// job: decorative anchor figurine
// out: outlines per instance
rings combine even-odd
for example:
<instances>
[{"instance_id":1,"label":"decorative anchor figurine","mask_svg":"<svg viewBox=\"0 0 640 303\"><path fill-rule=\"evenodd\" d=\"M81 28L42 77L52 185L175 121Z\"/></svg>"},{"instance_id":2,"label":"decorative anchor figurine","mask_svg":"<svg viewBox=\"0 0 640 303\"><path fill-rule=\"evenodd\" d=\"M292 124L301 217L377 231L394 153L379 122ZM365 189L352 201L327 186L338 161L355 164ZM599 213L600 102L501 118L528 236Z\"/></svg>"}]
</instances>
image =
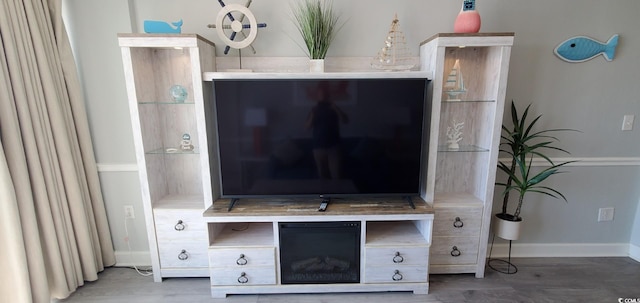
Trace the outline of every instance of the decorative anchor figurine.
<instances>
[{"instance_id":1,"label":"decorative anchor figurine","mask_svg":"<svg viewBox=\"0 0 640 303\"><path fill-rule=\"evenodd\" d=\"M454 120L453 121L452 126L447 127L447 132L446 134L448 139L447 141L448 145L447 148L450 149L459 149L459 145L458 142L462 140L462 133L463 135L462 129L464 126L464 122L459 122L459 123Z\"/></svg>"}]
</instances>

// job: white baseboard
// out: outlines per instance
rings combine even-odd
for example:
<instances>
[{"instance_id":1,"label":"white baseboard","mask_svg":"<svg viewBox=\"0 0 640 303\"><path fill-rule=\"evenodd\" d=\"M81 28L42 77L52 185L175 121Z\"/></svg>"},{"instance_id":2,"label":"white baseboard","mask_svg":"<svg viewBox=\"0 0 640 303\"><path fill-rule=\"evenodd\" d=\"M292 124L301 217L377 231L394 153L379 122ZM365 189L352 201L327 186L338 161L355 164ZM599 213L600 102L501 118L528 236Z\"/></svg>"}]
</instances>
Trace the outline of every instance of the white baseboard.
<instances>
[{"instance_id":1,"label":"white baseboard","mask_svg":"<svg viewBox=\"0 0 640 303\"><path fill-rule=\"evenodd\" d=\"M629 251L629 257L639 262L640 262L640 246L632 244L630 244Z\"/></svg>"},{"instance_id":2,"label":"white baseboard","mask_svg":"<svg viewBox=\"0 0 640 303\"><path fill-rule=\"evenodd\" d=\"M533 243L526 243L522 244L514 243L512 245L511 258L526 257L626 257L631 256L630 243L577 243L566 244L556 243L549 244ZM503 258L508 257L509 243L493 244L493 249L491 253L491 258ZM487 251L488 258L491 248L491 243L488 244ZM636 246L637 251L636 257L640 257L640 248Z\"/></svg>"},{"instance_id":3,"label":"white baseboard","mask_svg":"<svg viewBox=\"0 0 640 303\"><path fill-rule=\"evenodd\" d=\"M149 251L135 251L131 252L127 251L115 251L116 262L115 267L122 267L143 266L147 267L151 266L151 259Z\"/></svg>"},{"instance_id":4,"label":"white baseboard","mask_svg":"<svg viewBox=\"0 0 640 303\"><path fill-rule=\"evenodd\" d=\"M136 172L138 171L138 167L136 163L97 163L97 166L98 172Z\"/></svg>"}]
</instances>

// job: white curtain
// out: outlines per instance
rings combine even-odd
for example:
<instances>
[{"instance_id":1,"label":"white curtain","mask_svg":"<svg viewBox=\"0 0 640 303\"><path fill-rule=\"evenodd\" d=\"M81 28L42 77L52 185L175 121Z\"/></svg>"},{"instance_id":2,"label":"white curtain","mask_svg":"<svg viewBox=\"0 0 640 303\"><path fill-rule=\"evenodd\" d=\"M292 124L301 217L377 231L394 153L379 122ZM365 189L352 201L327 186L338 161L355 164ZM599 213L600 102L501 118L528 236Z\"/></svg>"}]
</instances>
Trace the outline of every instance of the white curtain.
<instances>
[{"instance_id":1,"label":"white curtain","mask_svg":"<svg viewBox=\"0 0 640 303\"><path fill-rule=\"evenodd\" d=\"M51 298L65 298L86 281L96 280L98 272L115 263L114 253L102 198L83 99L69 43L62 20L62 0L1 0L0 6L0 134L0 302L50 302Z\"/></svg>"}]
</instances>

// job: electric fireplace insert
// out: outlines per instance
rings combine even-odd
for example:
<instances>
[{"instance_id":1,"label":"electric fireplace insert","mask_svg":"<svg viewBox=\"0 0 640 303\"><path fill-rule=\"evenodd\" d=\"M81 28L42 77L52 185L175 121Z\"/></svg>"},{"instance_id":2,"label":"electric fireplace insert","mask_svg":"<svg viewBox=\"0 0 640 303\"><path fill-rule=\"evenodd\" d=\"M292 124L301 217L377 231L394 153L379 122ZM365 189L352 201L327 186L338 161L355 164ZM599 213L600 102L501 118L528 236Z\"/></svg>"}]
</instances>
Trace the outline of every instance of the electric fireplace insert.
<instances>
[{"instance_id":1,"label":"electric fireplace insert","mask_svg":"<svg viewBox=\"0 0 640 303\"><path fill-rule=\"evenodd\" d=\"M279 223L280 244L281 284L312 284L335 283L360 283L360 248L361 222L301 222Z\"/></svg>"}]
</instances>

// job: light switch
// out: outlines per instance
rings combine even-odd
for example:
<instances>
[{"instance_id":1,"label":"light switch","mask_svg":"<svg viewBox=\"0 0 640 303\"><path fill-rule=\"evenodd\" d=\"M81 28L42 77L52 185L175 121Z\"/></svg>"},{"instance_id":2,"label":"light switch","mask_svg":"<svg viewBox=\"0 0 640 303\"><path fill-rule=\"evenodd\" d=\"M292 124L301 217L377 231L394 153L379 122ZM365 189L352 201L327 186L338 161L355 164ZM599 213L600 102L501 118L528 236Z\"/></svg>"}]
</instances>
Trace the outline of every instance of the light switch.
<instances>
[{"instance_id":1,"label":"light switch","mask_svg":"<svg viewBox=\"0 0 640 303\"><path fill-rule=\"evenodd\" d=\"M625 131L629 131L633 129L634 117L634 115L624 115L623 119L622 130Z\"/></svg>"}]
</instances>

